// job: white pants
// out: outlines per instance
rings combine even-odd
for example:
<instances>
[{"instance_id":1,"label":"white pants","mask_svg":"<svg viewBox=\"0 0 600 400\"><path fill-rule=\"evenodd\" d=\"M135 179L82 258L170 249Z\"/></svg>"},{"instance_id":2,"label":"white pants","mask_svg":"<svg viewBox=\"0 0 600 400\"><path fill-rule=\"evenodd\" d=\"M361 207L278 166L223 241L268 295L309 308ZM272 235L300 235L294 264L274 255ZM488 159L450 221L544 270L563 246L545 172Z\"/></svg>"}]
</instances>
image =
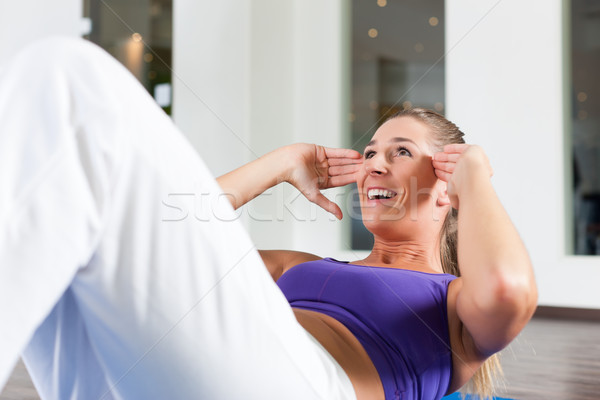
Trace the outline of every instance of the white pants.
<instances>
[{"instance_id":1,"label":"white pants","mask_svg":"<svg viewBox=\"0 0 600 400\"><path fill-rule=\"evenodd\" d=\"M204 164L168 118L123 67L98 48L83 41L71 39L46 39L27 48L4 69L0 84L0 325L0 389L4 384L21 352L42 399L355 399L349 378L328 353L297 323L287 301L272 280L255 249Z\"/></svg>"}]
</instances>

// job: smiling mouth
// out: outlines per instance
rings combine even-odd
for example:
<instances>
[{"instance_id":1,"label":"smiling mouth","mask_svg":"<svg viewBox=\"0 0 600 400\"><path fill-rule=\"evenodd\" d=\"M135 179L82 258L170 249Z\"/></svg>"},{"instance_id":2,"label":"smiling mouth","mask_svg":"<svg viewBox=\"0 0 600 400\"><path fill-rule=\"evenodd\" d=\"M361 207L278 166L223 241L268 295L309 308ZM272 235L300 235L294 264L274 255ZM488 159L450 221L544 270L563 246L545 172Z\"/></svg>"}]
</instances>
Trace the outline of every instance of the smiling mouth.
<instances>
[{"instance_id":1,"label":"smiling mouth","mask_svg":"<svg viewBox=\"0 0 600 400\"><path fill-rule=\"evenodd\" d=\"M372 189L368 190L367 195L369 200L388 199L395 197L397 193L393 191L385 189Z\"/></svg>"}]
</instances>

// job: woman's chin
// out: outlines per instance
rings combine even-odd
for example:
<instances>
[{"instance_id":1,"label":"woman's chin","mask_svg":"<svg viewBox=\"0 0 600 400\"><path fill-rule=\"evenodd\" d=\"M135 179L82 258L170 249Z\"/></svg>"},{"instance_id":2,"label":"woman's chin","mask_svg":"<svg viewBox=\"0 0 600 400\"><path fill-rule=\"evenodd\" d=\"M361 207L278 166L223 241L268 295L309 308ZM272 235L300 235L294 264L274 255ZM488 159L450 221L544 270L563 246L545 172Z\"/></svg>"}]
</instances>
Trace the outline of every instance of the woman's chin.
<instances>
[{"instance_id":1,"label":"woman's chin","mask_svg":"<svg viewBox=\"0 0 600 400\"><path fill-rule=\"evenodd\" d=\"M380 230L387 231L391 229L400 221L404 219L406 213L388 213L384 214L362 214L362 221L365 227L371 232L375 234Z\"/></svg>"}]
</instances>

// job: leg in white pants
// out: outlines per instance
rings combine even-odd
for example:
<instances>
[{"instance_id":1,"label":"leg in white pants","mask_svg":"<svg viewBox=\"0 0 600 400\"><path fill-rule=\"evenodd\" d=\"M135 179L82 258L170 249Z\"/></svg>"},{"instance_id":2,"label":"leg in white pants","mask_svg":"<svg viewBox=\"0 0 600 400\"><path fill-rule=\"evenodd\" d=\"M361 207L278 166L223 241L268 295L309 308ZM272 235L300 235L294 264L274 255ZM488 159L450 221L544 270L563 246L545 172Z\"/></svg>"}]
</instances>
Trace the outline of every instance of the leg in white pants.
<instances>
[{"instance_id":1,"label":"leg in white pants","mask_svg":"<svg viewBox=\"0 0 600 400\"><path fill-rule=\"evenodd\" d=\"M112 399L342 399L355 397L348 378L327 352L297 323L286 300L272 280L230 206L202 162L169 119L124 68L98 48L77 39L48 39L31 46L4 70L0 85L0 322L0 388L4 384L21 350L36 386L43 398Z\"/></svg>"}]
</instances>

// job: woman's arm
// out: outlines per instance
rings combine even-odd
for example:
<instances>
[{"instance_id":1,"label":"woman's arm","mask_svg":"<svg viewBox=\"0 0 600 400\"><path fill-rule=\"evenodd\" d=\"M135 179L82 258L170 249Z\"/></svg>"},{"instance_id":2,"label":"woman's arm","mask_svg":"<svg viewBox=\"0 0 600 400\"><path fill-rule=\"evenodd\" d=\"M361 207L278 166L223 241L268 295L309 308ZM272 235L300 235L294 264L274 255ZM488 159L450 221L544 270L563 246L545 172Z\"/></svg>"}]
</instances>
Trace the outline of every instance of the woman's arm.
<instances>
[{"instance_id":1,"label":"woman's arm","mask_svg":"<svg viewBox=\"0 0 600 400\"><path fill-rule=\"evenodd\" d=\"M486 357L502 349L514 339L530 319L537 305L537 289L530 260L524 245L497 196L490 181L491 171L488 160L481 148L467 145L449 145L444 148L444 152L435 154L433 164L439 178L448 182L448 194L454 208L459 208L458 227L458 261L462 278L462 286L456 298L456 311L480 355Z\"/></svg>"},{"instance_id":2,"label":"woman's arm","mask_svg":"<svg viewBox=\"0 0 600 400\"><path fill-rule=\"evenodd\" d=\"M234 208L238 208L270 188L282 182L288 182L301 191L304 196L341 220L342 213L339 207L324 196L320 190L345 185L356 181L354 176L362 161L360 153L349 149L336 149L310 144L299 143L283 147L269 153L241 167L218 178L217 182L228 196Z\"/></svg>"},{"instance_id":3,"label":"woman's arm","mask_svg":"<svg viewBox=\"0 0 600 400\"><path fill-rule=\"evenodd\" d=\"M340 207L329 200L321 193L322 189L346 185L355 181L355 174L360 167L362 160L360 153L353 150L328 148L311 144L295 144L280 148L261 157L229 173L217 178L217 182L228 196L234 208L238 208L259 195L269 188L283 182L288 182L302 192L305 197L335 215L339 219L343 218ZM314 255L300 252L283 250L261 250L259 252L267 269L275 281L290 268L304 262L320 258Z\"/></svg>"},{"instance_id":4,"label":"woman's arm","mask_svg":"<svg viewBox=\"0 0 600 400\"><path fill-rule=\"evenodd\" d=\"M293 167L290 159L288 155L290 151L287 147L282 147L263 156L228 173L217 178L217 182L228 197L234 209L236 209L253 199L268 189L284 181Z\"/></svg>"}]
</instances>

